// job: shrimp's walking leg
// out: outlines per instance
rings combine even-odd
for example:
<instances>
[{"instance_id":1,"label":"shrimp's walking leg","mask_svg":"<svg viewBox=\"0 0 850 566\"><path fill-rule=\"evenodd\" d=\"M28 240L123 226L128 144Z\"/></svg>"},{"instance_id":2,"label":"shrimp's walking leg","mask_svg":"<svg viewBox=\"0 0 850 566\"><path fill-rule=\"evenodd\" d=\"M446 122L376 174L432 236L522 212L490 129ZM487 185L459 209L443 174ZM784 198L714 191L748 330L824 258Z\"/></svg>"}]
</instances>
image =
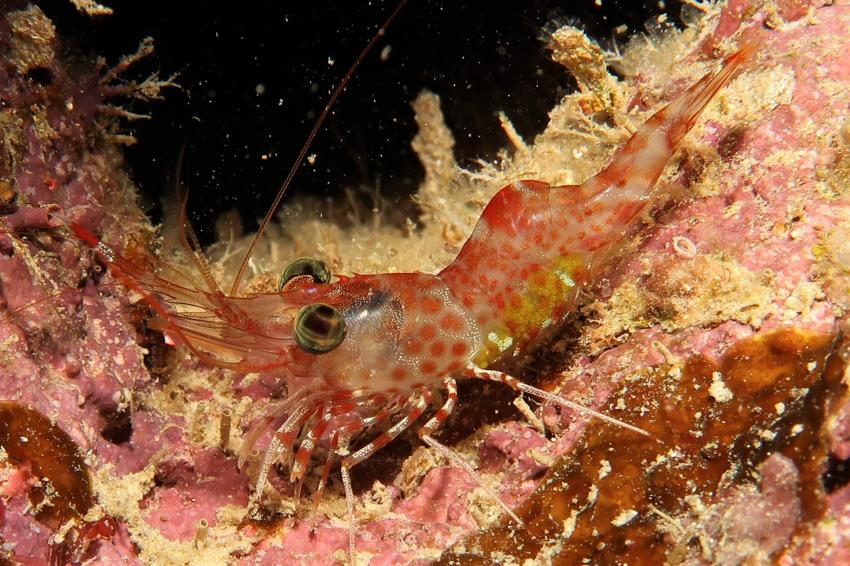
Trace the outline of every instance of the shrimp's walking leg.
<instances>
[{"instance_id":1,"label":"shrimp's walking leg","mask_svg":"<svg viewBox=\"0 0 850 566\"><path fill-rule=\"evenodd\" d=\"M482 369L475 366L469 366L468 369L471 376L480 379L501 382L515 390L591 416L617 426L637 433L652 438L652 434L642 429L589 408L552 393L529 385L507 374L498 371Z\"/></svg>"},{"instance_id":2,"label":"shrimp's walking leg","mask_svg":"<svg viewBox=\"0 0 850 566\"><path fill-rule=\"evenodd\" d=\"M339 435L338 431L334 431L329 444L328 451L317 488L313 498L313 510L312 514L314 525L318 514L318 509L322 499L324 491L336 453L339 441Z\"/></svg>"},{"instance_id":3,"label":"shrimp's walking leg","mask_svg":"<svg viewBox=\"0 0 850 566\"><path fill-rule=\"evenodd\" d=\"M485 492L491 499L498 503L505 513L520 526L524 524L519 518L502 500L499 496L484 485L479 475L469 463L458 453L433 438L432 434L439 428L452 412L457 401L457 389L455 380L448 376L443 379L447 394L447 398L443 405L429 421L418 430L418 435L423 442L435 450L453 464L465 470Z\"/></svg>"},{"instance_id":4,"label":"shrimp's walking leg","mask_svg":"<svg viewBox=\"0 0 850 566\"><path fill-rule=\"evenodd\" d=\"M296 407L286 420L274 434L261 463L260 471L257 478L254 496L258 503L261 498L268 479L268 474L275 462L282 456L291 457L293 443L297 436L297 432L305 422L324 407L313 407L305 403Z\"/></svg>"},{"instance_id":5,"label":"shrimp's walking leg","mask_svg":"<svg viewBox=\"0 0 850 566\"><path fill-rule=\"evenodd\" d=\"M431 400L432 396L432 392L423 390L414 394L409 401L412 406L404 417L390 427L390 428L343 460L342 466L349 469L360 463L368 458L375 452L383 447L405 430L422 415ZM367 422L364 420L360 429L375 423Z\"/></svg>"},{"instance_id":6,"label":"shrimp's walking leg","mask_svg":"<svg viewBox=\"0 0 850 566\"><path fill-rule=\"evenodd\" d=\"M340 472L345 494L347 513L349 525L349 565L355 566L355 543L354 520L354 498L353 489L348 467L344 463L341 467Z\"/></svg>"},{"instance_id":7,"label":"shrimp's walking leg","mask_svg":"<svg viewBox=\"0 0 850 566\"><path fill-rule=\"evenodd\" d=\"M303 403L305 399L309 396L309 392L305 387L294 392L282 403L278 406L275 406L272 411L267 412L263 417L262 422L253 426L244 439L239 450L237 465L241 469L250 455L252 448L269 423L275 419L282 417L292 406Z\"/></svg>"},{"instance_id":8,"label":"shrimp's walking leg","mask_svg":"<svg viewBox=\"0 0 850 566\"><path fill-rule=\"evenodd\" d=\"M321 412L321 416L318 422L308 430L306 437L300 442L299 447L295 456L290 475L290 483L295 484L293 498L296 504L299 502L306 469L318 441L322 436L329 425L333 415L327 407Z\"/></svg>"},{"instance_id":9,"label":"shrimp's walking leg","mask_svg":"<svg viewBox=\"0 0 850 566\"><path fill-rule=\"evenodd\" d=\"M294 499L299 500L302 486L308 464L317 443L327 429L334 417L348 412L354 409L357 404L352 402L347 402L340 404L336 404L324 411L320 421L308 431L306 438L302 441L295 456L289 482L295 484ZM318 509L337 447L340 436L349 437L356 432L383 422L396 413L400 407L396 400L374 415L334 427L332 436L321 478L314 496L313 505L314 514ZM368 397L365 402L373 399Z\"/></svg>"},{"instance_id":10,"label":"shrimp's walking leg","mask_svg":"<svg viewBox=\"0 0 850 566\"><path fill-rule=\"evenodd\" d=\"M355 555L354 506L354 495L349 470L356 465L361 463L404 431L423 414L431 400L432 394L428 389L414 394L408 401L412 406L405 416L372 441L356 451L342 461L340 471L346 498L347 511L349 522L349 556L353 565ZM365 428L366 424L362 424L357 428Z\"/></svg>"}]
</instances>

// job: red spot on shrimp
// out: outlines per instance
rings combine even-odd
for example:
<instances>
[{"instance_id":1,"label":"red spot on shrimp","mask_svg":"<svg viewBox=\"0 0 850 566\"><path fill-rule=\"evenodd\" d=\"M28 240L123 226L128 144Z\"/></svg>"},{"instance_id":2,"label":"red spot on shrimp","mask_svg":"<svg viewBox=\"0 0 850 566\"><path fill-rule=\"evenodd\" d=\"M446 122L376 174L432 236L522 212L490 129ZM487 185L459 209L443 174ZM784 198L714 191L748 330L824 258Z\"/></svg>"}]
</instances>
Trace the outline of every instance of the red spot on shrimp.
<instances>
[{"instance_id":1,"label":"red spot on shrimp","mask_svg":"<svg viewBox=\"0 0 850 566\"><path fill-rule=\"evenodd\" d=\"M441 341L437 341L432 344L431 349L431 355L438 357L442 356L446 350L446 346L444 342Z\"/></svg>"},{"instance_id":2,"label":"red spot on shrimp","mask_svg":"<svg viewBox=\"0 0 850 566\"><path fill-rule=\"evenodd\" d=\"M397 366L392 369L391 376L394 381L401 382L406 380L408 376L408 372L406 368L402 366Z\"/></svg>"},{"instance_id":3,"label":"red spot on shrimp","mask_svg":"<svg viewBox=\"0 0 850 566\"><path fill-rule=\"evenodd\" d=\"M421 342L417 340L411 340L404 345L403 349L406 354L413 355L417 355L422 352L423 346Z\"/></svg>"},{"instance_id":4,"label":"red spot on shrimp","mask_svg":"<svg viewBox=\"0 0 850 566\"><path fill-rule=\"evenodd\" d=\"M505 306L505 293L500 293L493 296L492 303L500 310L504 310Z\"/></svg>"},{"instance_id":5,"label":"red spot on shrimp","mask_svg":"<svg viewBox=\"0 0 850 566\"><path fill-rule=\"evenodd\" d=\"M427 360L420 363L420 368L423 374L432 374L436 372L436 363L431 360Z\"/></svg>"},{"instance_id":6,"label":"red spot on shrimp","mask_svg":"<svg viewBox=\"0 0 850 566\"><path fill-rule=\"evenodd\" d=\"M427 314L436 314L442 309L442 305L440 299L436 297L431 296L427 296L422 299L421 306L423 312Z\"/></svg>"},{"instance_id":7,"label":"red spot on shrimp","mask_svg":"<svg viewBox=\"0 0 850 566\"><path fill-rule=\"evenodd\" d=\"M547 281L546 273L542 272L535 272L529 279L530 284L535 287L544 287Z\"/></svg>"},{"instance_id":8,"label":"red spot on shrimp","mask_svg":"<svg viewBox=\"0 0 850 566\"><path fill-rule=\"evenodd\" d=\"M451 352L454 356L461 357L466 355L469 350L469 346L464 342L459 342L454 343L451 348Z\"/></svg>"},{"instance_id":9,"label":"red spot on shrimp","mask_svg":"<svg viewBox=\"0 0 850 566\"><path fill-rule=\"evenodd\" d=\"M441 323L441 327L447 331L452 332L461 332L464 328L464 323L462 319L457 315L453 313L448 313L442 318Z\"/></svg>"},{"instance_id":10,"label":"red spot on shrimp","mask_svg":"<svg viewBox=\"0 0 850 566\"><path fill-rule=\"evenodd\" d=\"M423 341L429 341L435 338L437 334L437 331L433 325L424 325L420 333L420 336Z\"/></svg>"}]
</instances>

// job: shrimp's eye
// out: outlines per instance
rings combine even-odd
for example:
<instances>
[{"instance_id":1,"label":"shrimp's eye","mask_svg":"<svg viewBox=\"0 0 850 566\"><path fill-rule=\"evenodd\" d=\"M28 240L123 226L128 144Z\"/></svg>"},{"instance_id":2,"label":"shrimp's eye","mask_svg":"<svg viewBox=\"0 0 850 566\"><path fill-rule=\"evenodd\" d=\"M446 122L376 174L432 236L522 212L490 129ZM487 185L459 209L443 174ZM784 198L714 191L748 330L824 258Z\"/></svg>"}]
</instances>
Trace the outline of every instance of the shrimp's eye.
<instances>
[{"instance_id":1,"label":"shrimp's eye","mask_svg":"<svg viewBox=\"0 0 850 566\"><path fill-rule=\"evenodd\" d=\"M324 262L318 259L310 257L303 257L293 260L284 270L279 281L279 290L282 290L286 284L293 278L301 276L310 276L315 283L326 283L330 282L330 272Z\"/></svg>"},{"instance_id":2,"label":"shrimp's eye","mask_svg":"<svg viewBox=\"0 0 850 566\"><path fill-rule=\"evenodd\" d=\"M310 353L317 354L327 353L337 347L345 337L346 331L345 321L341 313L329 305L321 303L315 303L302 308L296 317L294 323L294 338L298 345L304 350Z\"/></svg>"}]
</instances>

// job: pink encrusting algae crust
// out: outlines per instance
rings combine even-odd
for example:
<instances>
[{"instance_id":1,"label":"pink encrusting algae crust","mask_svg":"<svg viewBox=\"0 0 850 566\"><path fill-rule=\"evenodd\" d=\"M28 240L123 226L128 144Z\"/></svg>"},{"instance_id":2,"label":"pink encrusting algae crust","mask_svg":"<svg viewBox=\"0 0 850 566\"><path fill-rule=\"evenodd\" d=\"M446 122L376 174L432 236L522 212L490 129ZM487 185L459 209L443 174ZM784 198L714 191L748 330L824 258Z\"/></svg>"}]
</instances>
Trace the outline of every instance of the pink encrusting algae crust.
<instances>
[{"instance_id":1,"label":"pink encrusting algae crust","mask_svg":"<svg viewBox=\"0 0 850 566\"><path fill-rule=\"evenodd\" d=\"M553 54L576 74L581 90L552 111L550 127L530 146L505 125L515 153L472 174L453 165L451 133L442 126L437 97L423 95L414 106L423 128L414 145L428 173L418 198L423 210L422 229L405 235L371 222L345 230L310 219L293 226L297 203L284 211L288 230L299 238L267 243L283 258L318 249L336 271L436 271L450 263L490 195L519 176L555 183L578 183L597 170L634 127L748 38L759 37L755 61L719 93L662 177L651 214L615 266L586 299L576 320L513 368L523 377L646 428L665 441L622 470L632 434L546 408L524 419L498 384L460 384L460 411L441 436L477 467L486 485L524 513L556 504L557 529L519 528L501 519L498 507L464 470L453 468L411 437L389 446L353 472L357 497L357 563L374 565L422 563L440 559L470 564L605 561L616 548L640 557L644 543L672 563L736 563L750 558L795 563L845 563L850 545L850 489L843 480L820 487L827 464L850 457L850 405L846 401L844 346L832 343L843 323L850 289L850 125L846 122L850 81L850 3L736 0L713 8L686 30L654 39L651 49L631 45L615 63L627 78L622 83L608 74L598 49L572 27L555 32ZM210 370L184 353L166 355L154 332L145 331L146 309L104 273L94 254L48 214L52 206L126 254L151 245L153 232L135 204L135 191L122 171L106 97L121 93L103 68L73 75L54 57L60 40L38 7L5 14L0 27L0 96L9 110L0 115L0 301L0 441L0 559L25 563L150 564L331 564L345 561L348 540L344 498L334 480L316 516L294 506L284 477L269 478L281 493L259 517L247 507L258 464L255 456L239 469L236 454L264 399L286 395L281 376ZM566 498L553 486L559 482L585 489ZM698 439L717 437L737 447L728 451ZM615 477L630 487L621 494L609 485ZM692 447L703 463L681 459ZM678 496L656 497L659 483ZM67 457L47 458L34 445ZM677 477L659 475L678 462ZM48 80L27 80L32 68Z\"/></svg>"}]
</instances>

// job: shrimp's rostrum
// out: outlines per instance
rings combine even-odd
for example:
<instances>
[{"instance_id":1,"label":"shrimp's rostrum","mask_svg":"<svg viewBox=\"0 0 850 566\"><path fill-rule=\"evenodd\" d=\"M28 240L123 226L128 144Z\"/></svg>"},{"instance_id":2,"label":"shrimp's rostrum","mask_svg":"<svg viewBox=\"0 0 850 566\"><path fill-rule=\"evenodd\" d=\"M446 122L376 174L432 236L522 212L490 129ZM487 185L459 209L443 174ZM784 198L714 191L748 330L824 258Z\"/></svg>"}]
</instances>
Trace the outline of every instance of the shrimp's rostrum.
<instances>
[{"instance_id":1,"label":"shrimp's rostrum","mask_svg":"<svg viewBox=\"0 0 850 566\"><path fill-rule=\"evenodd\" d=\"M106 246L83 227L70 222L78 235L101 252L117 279L142 294L158 314L153 324L207 363L244 372L279 370L287 381L288 397L271 405L266 419L280 422L261 461L253 501L260 505L274 464L288 465L297 498L317 444L324 443L329 450L313 502L318 502L335 458L339 456L349 515L351 551L354 545L353 498L349 470L413 425L425 413L438 390L444 391L443 403L419 429L420 439L457 465L473 471L463 458L432 437L458 402L456 380L470 378L494 380L538 398L589 413L639 434L644 431L535 388L492 368L496 363L529 347L550 327L556 327L575 309L579 291L595 282L633 231L664 168L711 98L751 59L755 49L751 43L727 58L716 72L708 74L647 120L599 173L579 186L553 186L538 180L517 181L503 188L490 202L454 262L437 274L411 273L345 276L330 279L322 263L299 259L282 279L279 293L246 294L224 293L213 279L202 255L195 254L204 285L151 260L130 260ZM244 444L242 459L262 430L254 430ZM361 434L379 427L373 436Z\"/></svg>"}]
</instances>

